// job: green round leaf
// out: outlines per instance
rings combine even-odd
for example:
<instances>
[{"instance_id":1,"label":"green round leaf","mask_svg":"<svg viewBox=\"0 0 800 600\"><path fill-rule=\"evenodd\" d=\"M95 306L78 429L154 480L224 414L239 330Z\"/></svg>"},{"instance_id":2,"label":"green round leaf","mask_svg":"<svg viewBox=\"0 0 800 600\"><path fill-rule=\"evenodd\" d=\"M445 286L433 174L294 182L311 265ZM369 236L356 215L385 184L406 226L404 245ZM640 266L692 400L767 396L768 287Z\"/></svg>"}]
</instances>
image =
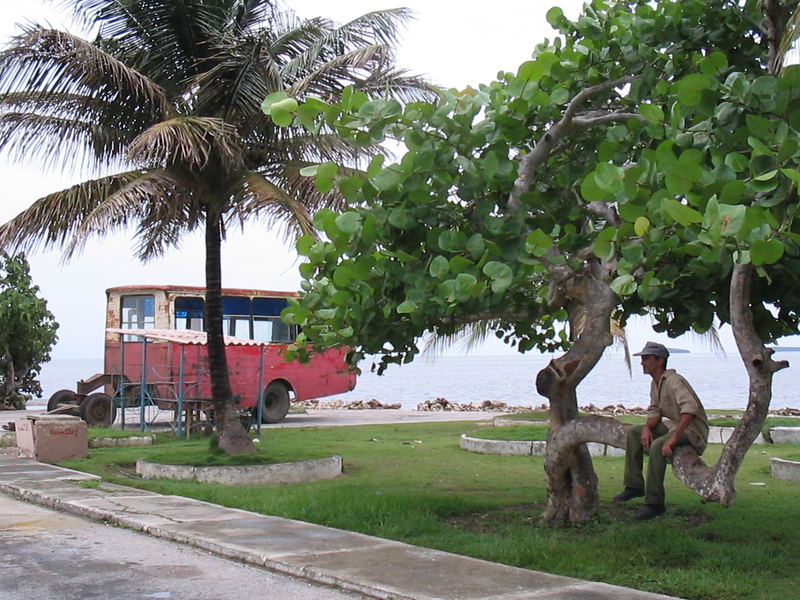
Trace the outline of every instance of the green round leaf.
<instances>
[{"instance_id":1,"label":"green round leaf","mask_svg":"<svg viewBox=\"0 0 800 600\"><path fill-rule=\"evenodd\" d=\"M638 287L633 276L629 274L625 274L617 277L611 282L610 286L613 291L620 296L628 296L634 293Z\"/></svg>"},{"instance_id":2,"label":"green round leaf","mask_svg":"<svg viewBox=\"0 0 800 600\"><path fill-rule=\"evenodd\" d=\"M429 271L431 276L438 279L443 279L449 272L449 261L444 256L438 255L431 261Z\"/></svg>"},{"instance_id":3,"label":"green round leaf","mask_svg":"<svg viewBox=\"0 0 800 600\"><path fill-rule=\"evenodd\" d=\"M636 235L640 237L645 235L649 230L651 224L649 219L644 216L640 216L635 220L634 225L634 231Z\"/></svg>"},{"instance_id":4,"label":"green round leaf","mask_svg":"<svg viewBox=\"0 0 800 600\"><path fill-rule=\"evenodd\" d=\"M711 81L709 77L700 73L693 73L678 81L675 85L678 98L682 103L688 106L695 106L700 103L702 91L711 87Z\"/></svg>"},{"instance_id":5,"label":"green round leaf","mask_svg":"<svg viewBox=\"0 0 800 600\"><path fill-rule=\"evenodd\" d=\"M556 6L548 10L546 14L546 20L553 28L558 29L560 25L564 19L564 14L562 9Z\"/></svg>"},{"instance_id":6,"label":"green round leaf","mask_svg":"<svg viewBox=\"0 0 800 600\"><path fill-rule=\"evenodd\" d=\"M661 123L664 119L664 114L663 110L660 106L652 104L641 104L638 108L639 113L649 121L652 123Z\"/></svg>"},{"instance_id":7,"label":"green round leaf","mask_svg":"<svg viewBox=\"0 0 800 600\"><path fill-rule=\"evenodd\" d=\"M361 215L354 211L348 211L336 217L335 222L338 228L346 233L355 234L359 233L361 230Z\"/></svg>"},{"instance_id":8,"label":"green round leaf","mask_svg":"<svg viewBox=\"0 0 800 600\"><path fill-rule=\"evenodd\" d=\"M624 184L625 174L622 168L612 163L599 163L595 169L595 174L594 178L599 188L611 194L615 194L622 190Z\"/></svg>"},{"instance_id":9,"label":"green round leaf","mask_svg":"<svg viewBox=\"0 0 800 600\"><path fill-rule=\"evenodd\" d=\"M406 300L397 305L396 312L399 314L408 314L413 312L417 310L417 304L410 300Z\"/></svg>"},{"instance_id":10,"label":"green round leaf","mask_svg":"<svg viewBox=\"0 0 800 600\"><path fill-rule=\"evenodd\" d=\"M489 261L483 268L483 273L492 279L491 288L494 293L502 293L509 288L513 280L513 271L507 264L496 261Z\"/></svg>"},{"instance_id":11,"label":"green round leaf","mask_svg":"<svg viewBox=\"0 0 800 600\"><path fill-rule=\"evenodd\" d=\"M750 248L750 257L752 264L757 266L767 264L772 264L778 261L783 256L785 248L783 244L780 240L773 239L769 240L757 240L753 242Z\"/></svg>"}]
</instances>

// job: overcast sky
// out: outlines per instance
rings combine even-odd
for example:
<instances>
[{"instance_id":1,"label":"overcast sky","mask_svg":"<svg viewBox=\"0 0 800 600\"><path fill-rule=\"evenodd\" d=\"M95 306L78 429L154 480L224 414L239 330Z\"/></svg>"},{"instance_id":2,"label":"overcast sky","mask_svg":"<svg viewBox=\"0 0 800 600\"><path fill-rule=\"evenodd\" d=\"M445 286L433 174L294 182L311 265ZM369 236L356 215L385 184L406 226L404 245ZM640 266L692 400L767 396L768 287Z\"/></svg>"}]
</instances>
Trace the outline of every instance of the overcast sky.
<instances>
[{"instance_id":1,"label":"overcast sky","mask_svg":"<svg viewBox=\"0 0 800 600\"><path fill-rule=\"evenodd\" d=\"M413 9L417 19L408 26L398 53L398 64L414 73L428 76L435 83L459 88L493 80L499 70L512 70L529 58L536 43L554 35L545 18L546 11L557 3L568 16L576 16L582 4L579 0L497 0L491 3L453 0L411 0L400 4ZM204 250L201 236L187 238L180 247L159 260L143 265L131 259L131 238L119 235L88 243L82 255L63 265L58 252L39 252L29 256L33 276L61 326L53 358L94 358L102 356L105 298L106 287L140 284L170 284L203 285ZM254 225L243 232L231 230L223 251L223 286L283 290L298 289L297 260L290 246ZM7 221L44 194L64 188L82 179L81 173L54 173L38 165L12 165L0 158L0 222ZM3 0L0 9L0 36L4 42L18 30L17 24L32 21L70 28L57 2ZM398 6L373 0L294 0L287 3L303 17L326 16L342 23L368 11ZM647 339L661 339L642 325L631 328L631 344L638 347ZM690 339L668 345L703 349ZM485 352L503 351L502 344L487 346Z\"/></svg>"}]
</instances>

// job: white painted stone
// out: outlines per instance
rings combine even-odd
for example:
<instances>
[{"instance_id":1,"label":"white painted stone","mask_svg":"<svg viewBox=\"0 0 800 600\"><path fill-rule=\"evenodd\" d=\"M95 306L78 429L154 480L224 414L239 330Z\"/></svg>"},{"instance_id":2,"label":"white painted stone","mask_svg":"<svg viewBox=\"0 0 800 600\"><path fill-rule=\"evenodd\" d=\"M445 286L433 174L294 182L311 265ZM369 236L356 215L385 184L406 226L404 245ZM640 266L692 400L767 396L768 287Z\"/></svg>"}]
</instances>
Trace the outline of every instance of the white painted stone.
<instances>
[{"instance_id":1,"label":"white painted stone","mask_svg":"<svg viewBox=\"0 0 800 600\"><path fill-rule=\"evenodd\" d=\"M776 458L770 458L770 466L771 478L788 481L800 482L800 461L795 461Z\"/></svg>"}]
</instances>

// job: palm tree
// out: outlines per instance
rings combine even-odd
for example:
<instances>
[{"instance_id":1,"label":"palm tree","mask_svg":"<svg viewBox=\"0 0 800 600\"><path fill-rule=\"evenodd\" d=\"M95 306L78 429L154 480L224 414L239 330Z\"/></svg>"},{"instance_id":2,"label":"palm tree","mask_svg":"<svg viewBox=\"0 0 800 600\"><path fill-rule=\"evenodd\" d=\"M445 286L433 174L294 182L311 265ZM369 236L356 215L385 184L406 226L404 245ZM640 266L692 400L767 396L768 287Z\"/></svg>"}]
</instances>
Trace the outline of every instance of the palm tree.
<instances>
[{"instance_id":1,"label":"palm tree","mask_svg":"<svg viewBox=\"0 0 800 600\"><path fill-rule=\"evenodd\" d=\"M93 41L45 27L27 26L0 54L0 149L17 159L71 168L78 163L104 175L43 197L0 228L0 248L32 249L40 245L62 247L67 258L78 252L89 237L134 226L139 259L155 258L189 232L204 228L206 245L206 323L209 366L220 447L229 454L255 451L235 413L227 371L222 330L220 249L228 226L262 218L268 226L284 225L287 237L313 231L309 213L322 206L338 204L337 197L319 192L299 173L304 166L329 160L357 160L369 152L347 143L328 130L312 136L299 128L278 128L259 109L264 97L279 90L297 98L312 95L335 99L348 84L373 96L390 93L403 102L429 95L426 84L395 69L391 45L409 12L405 9L372 12L341 26L321 18L301 20L271 0L150 0L145 3L122 0L65 0L78 19L98 32Z\"/></svg>"}]
</instances>

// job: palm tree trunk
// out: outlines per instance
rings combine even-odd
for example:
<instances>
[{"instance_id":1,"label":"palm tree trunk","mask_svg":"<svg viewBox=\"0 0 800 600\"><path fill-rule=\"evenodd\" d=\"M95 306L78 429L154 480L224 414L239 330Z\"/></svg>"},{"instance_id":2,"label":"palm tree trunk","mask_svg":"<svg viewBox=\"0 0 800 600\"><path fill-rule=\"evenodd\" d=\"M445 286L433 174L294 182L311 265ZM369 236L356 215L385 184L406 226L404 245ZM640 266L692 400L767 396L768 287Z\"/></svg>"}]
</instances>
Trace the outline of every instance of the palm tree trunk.
<instances>
[{"instance_id":1,"label":"palm tree trunk","mask_svg":"<svg viewBox=\"0 0 800 600\"><path fill-rule=\"evenodd\" d=\"M256 452L255 446L242 425L233 399L227 363L223 333L221 279L221 217L217 211L209 207L206 216L206 289L205 318L207 338L208 362L212 392L212 401L219 446L226 454L251 454Z\"/></svg>"}]
</instances>

